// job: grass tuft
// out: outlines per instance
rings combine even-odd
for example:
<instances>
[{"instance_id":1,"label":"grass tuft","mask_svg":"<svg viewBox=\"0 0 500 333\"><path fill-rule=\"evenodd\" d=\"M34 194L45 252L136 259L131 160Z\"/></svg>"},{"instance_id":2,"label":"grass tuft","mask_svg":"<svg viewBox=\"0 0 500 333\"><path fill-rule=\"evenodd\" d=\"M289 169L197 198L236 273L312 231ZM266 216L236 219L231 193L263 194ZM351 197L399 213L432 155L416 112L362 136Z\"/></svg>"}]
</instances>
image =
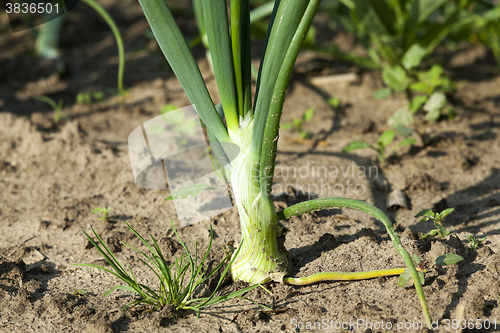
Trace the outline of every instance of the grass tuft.
<instances>
[{"instance_id":1,"label":"grass tuft","mask_svg":"<svg viewBox=\"0 0 500 333\"><path fill-rule=\"evenodd\" d=\"M255 284L226 295L217 295L231 265L241 248L241 244L236 250L233 257L229 254L213 269L209 271L204 265L211 248L213 236L212 227L210 231L209 247L198 264L198 254L197 243L195 243L195 254L191 254L185 244L180 238L171 220L173 229L178 240L184 249L184 253L172 263L167 262L154 237L150 235L152 245L127 223L128 228L144 243L149 250L148 254L134 247L122 242L126 246L137 252L143 257L138 259L158 277L158 285L156 289L138 282L131 268L126 269L120 262L93 228L90 228L99 242L94 241L86 232L81 231L109 264L111 269L96 265L78 263L73 265L93 267L103 270L121 279L126 285L113 286L105 295L109 294L115 290L125 290L139 294L142 298L128 303L122 310L135 307L140 304L150 306L150 310L158 310L168 305L173 305L177 311L190 309L196 311L199 317L201 309L233 298L240 298L248 300L265 308L270 309L244 297L243 294L261 285ZM196 288L212 277L229 261L221 275L216 287L209 297L193 298Z\"/></svg>"}]
</instances>

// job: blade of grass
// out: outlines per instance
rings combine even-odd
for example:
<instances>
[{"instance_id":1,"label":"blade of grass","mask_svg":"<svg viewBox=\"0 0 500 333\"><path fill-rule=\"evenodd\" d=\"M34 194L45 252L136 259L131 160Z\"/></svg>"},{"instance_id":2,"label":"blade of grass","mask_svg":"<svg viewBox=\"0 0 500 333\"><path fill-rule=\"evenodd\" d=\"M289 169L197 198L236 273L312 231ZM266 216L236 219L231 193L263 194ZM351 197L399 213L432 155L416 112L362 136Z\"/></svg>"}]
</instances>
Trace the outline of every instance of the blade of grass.
<instances>
[{"instance_id":1,"label":"blade of grass","mask_svg":"<svg viewBox=\"0 0 500 333\"><path fill-rule=\"evenodd\" d=\"M206 32L213 65L214 73L218 88L226 120L229 129L236 131L239 122L238 115L237 95L235 79L231 50L231 43L229 35L229 28L226 4L226 0L214 0L210 1L202 1L202 6Z\"/></svg>"},{"instance_id":2,"label":"blade of grass","mask_svg":"<svg viewBox=\"0 0 500 333\"><path fill-rule=\"evenodd\" d=\"M173 282L171 274L168 266L167 265L162 255L162 260L157 260L155 259L154 261L147 256L145 257L149 259L149 260L157 266L159 270L162 274L167 280L167 286L171 287L174 285ZM145 239L141 236L127 223L126 224L140 240L146 245L153 255L155 251L153 249ZM161 250L160 253L161 255Z\"/></svg>"},{"instance_id":3,"label":"blade of grass","mask_svg":"<svg viewBox=\"0 0 500 333\"><path fill-rule=\"evenodd\" d=\"M156 262L145 254L145 253L138 249L123 242L120 242L124 245L132 249L141 254L154 264L157 268L159 271L160 269ZM146 265L154 272L156 272L149 264L142 259L140 258L137 259L141 261Z\"/></svg>"},{"instance_id":4,"label":"blade of grass","mask_svg":"<svg viewBox=\"0 0 500 333\"><path fill-rule=\"evenodd\" d=\"M141 251L123 242L121 243L125 245L140 253L144 256L150 261L154 264L160 273L159 273L149 265L146 261L141 258L137 258L144 264L156 275L160 282L160 291L162 287L167 290L171 290L172 288L172 282L170 270L166 269L166 274L162 272L158 265L154 260L150 258L145 254ZM173 303L173 299L169 298L171 301L168 303ZM167 286L165 286L165 281L167 284Z\"/></svg>"},{"instance_id":5,"label":"blade of grass","mask_svg":"<svg viewBox=\"0 0 500 333\"><path fill-rule=\"evenodd\" d=\"M271 311L272 311L272 309L262 304L256 302L251 299L250 299L246 297L240 296L236 296L236 298L239 298L244 299L253 303L256 305L266 309L266 310Z\"/></svg>"},{"instance_id":6,"label":"blade of grass","mask_svg":"<svg viewBox=\"0 0 500 333\"><path fill-rule=\"evenodd\" d=\"M57 105L54 100L45 96L36 96L32 99L42 101L48 103L54 110L55 112L58 107L58 103Z\"/></svg>"},{"instance_id":7,"label":"blade of grass","mask_svg":"<svg viewBox=\"0 0 500 333\"><path fill-rule=\"evenodd\" d=\"M125 306L122 310L123 311L124 311L129 308L132 308L137 305L141 303L146 303L152 305L156 305L156 303L150 302L146 300L140 299L142 300L137 300L130 303Z\"/></svg>"},{"instance_id":8,"label":"blade of grass","mask_svg":"<svg viewBox=\"0 0 500 333\"><path fill-rule=\"evenodd\" d=\"M123 276L128 276L123 266L119 263L117 259L109 249L100 237L95 231L92 227L91 229L92 231L99 241L103 246L107 253L107 254L99 247L85 231L82 231L92 244L97 249L110 265L116 272Z\"/></svg>"},{"instance_id":9,"label":"blade of grass","mask_svg":"<svg viewBox=\"0 0 500 333\"><path fill-rule=\"evenodd\" d=\"M109 295L112 291L117 290L124 290L134 292L140 294L142 297L142 293L140 292L135 288L127 286L117 286L113 287L107 292L103 295L105 296Z\"/></svg>"}]
</instances>

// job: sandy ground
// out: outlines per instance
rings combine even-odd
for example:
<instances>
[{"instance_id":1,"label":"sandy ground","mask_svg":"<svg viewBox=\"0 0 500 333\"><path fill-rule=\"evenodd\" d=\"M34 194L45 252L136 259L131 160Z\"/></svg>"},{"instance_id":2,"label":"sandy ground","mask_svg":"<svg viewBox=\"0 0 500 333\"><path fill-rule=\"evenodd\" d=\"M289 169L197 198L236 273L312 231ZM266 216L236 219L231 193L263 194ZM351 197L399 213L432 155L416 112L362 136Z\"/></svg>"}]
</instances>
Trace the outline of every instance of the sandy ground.
<instances>
[{"instance_id":1,"label":"sandy ground","mask_svg":"<svg viewBox=\"0 0 500 333\"><path fill-rule=\"evenodd\" d=\"M122 102L108 90L114 86L118 60L112 36L103 22L84 5L68 19L61 47L67 71L63 77L53 73L54 64L31 57L33 38L29 32L0 34L0 222L2 233L0 244L0 332L263 332L292 331L300 324L320 322L328 328L307 331L346 331L337 325L356 321L355 331L365 332L371 322L374 333L382 322L396 327L424 321L414 287L397 288L397 277L351 282L329 282L300 287L267 284L279 311L265 312L246 300L232 300L204 310L198 320L194 312L148 311L143 307L121 311L136 296L121 290L104 297L104 293L119 282L116 278L97 269L73 266L69 263L105 264L80 231L93 227L141 281L157 286L153 275L145 270L135 253L118 242L141 246L125 223L129 223L142 235L153 234L171 260L182 252L173 236L170 219L177 225L180 236L192 250L196 240L203 250L207 248L210 224L214 231L214 258L220 257L222 245L232 240L240 241L238 213L235 208L204 222L180 228L173 203L164 201L170 190L145 190L134 184L126 140L133 129L157 115L165 104L188 106L189 102L153 41L143 35L148 28L136 2L127 1L120 5L106 4L122 29L127 47L126 86L130 93ZM407 102L401 93L382 101L373 100L373 92L382 87L380 75L309 53L301 54L291 82L282 122L289 122L314 106L314 119L303 128L311 134L311 140L300 140L297 132L281 130L274 190L288 193L275 198L278 209L312 197L344 196L369 202L387 211L408 251L431 263L441 254L454 253L465 257L460 264L428 271L424 288L433 320L439 320L439 331L457 331L456 327L446 328L447 320L490 320L490 331L500 331L500 225L500 74L490 54L478 46L465 46L452 53L441 51L434 58L444 63L449 75L456 81L465 80L450 98L458 116L452 121L443 120L435 124L423 124L431 144L424 146L421 140L412 148L399 148L387 165L378 165L374 152L364 150L349 154L340 152L352 140L376 141L381 132L388 128L386 119ZM333 210L307 214L282 222L290 229L285 245L295 266L291 275L299 277L326 271L357 271L401 267L402 263L381 223L355 211ZM413 216L425 207L440 210L450 207L456 210L443 223L453 234L443 239L437 237L420 240L418 236L434 228L431 222L420 222ZM60 126L53 127L50 106L32 99L39 94L64 100L63 117ZM356 81L314 85L310 75L338 74L355 71ZM408 209L387 210L387 196L391 190L403 190L409 201ZM74 103L77 92L105 91L104 101L90 105ZM200 49L195 50L211 93L217 101L216 85ZM273 298L260 288L245 296L271 307ZM483 247L469 252L465 236L488 237ZM111 205L110 222L101 221L91 209ZM180 18L180 23L190 37L196 33L192 19ZM324 100L333 95L342 100L341 108L333 111ZM241 283L225 285L222 294L246 286ZM87 295L73 295L75 289L86 290ZM335 41L349 40L336 34ZM407 331L426 331L414 327Z\"/></svg>"}]
</instances>

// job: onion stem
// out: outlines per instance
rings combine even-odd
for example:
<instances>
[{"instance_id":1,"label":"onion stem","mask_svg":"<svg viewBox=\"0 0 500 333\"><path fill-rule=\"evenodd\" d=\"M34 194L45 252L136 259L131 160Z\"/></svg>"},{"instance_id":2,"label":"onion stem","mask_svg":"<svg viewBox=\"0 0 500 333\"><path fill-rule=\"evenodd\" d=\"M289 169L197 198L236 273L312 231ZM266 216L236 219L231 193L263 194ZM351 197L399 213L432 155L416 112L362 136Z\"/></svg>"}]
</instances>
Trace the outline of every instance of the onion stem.
<instances>
[{"instance_id":1,"label":"onion stem","mask_svg":"<svg viewBox=\"0 0 500 333\"><path fill-rule=\"evenodd\" d=\"M386 276L390 276L399 275L404 272L405 268L396 268L394 269L387 269L370 271L360 272L326 272L313 274L307 277L298 278L286 277L283 280L284 284L297 285L306 285L318 282L327 281L357 280L362 280L369 279Z\"/></svg>"}]
</instances>

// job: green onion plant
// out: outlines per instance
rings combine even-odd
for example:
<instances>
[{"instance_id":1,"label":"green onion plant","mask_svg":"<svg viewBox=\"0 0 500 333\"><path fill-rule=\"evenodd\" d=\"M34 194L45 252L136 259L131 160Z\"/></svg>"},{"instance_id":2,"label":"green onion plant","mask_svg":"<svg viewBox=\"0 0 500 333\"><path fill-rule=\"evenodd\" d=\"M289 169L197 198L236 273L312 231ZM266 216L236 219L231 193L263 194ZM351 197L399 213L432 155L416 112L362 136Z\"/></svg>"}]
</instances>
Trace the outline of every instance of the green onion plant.
<instances>
[{"instance_id":1,"label":"green onion plant","mask_svg":"<svg viewBox=\"0 0 500 333\"><path fill-rule=\"evenodd\" d=\"M317 199L296 204L277 213L271 195L280 121L287 88L294 64L321 0L279 0L275 2L265 40L265 44L258 71L255 95L252 101L251 84L249 9L249 0L231 0L229 18L225 0L201 1L201 8L216 81L222 105L215 106L206 87L198 66L166 2L162 0L139 0L156 40L198 114L206 126L212 149L230 157L231 164L224 168L225 176L229 179L240 218L241 236L240 251L232 256L231 273L233 280L242 280L252 284L274 280L281 283L292 283L294 278L284 279L291 272L291 262L284 245L286 230L278 221L316 210L335 208L347 208L366 212L383 223L389 234L397 251L402 257L412 276L427 322L429 317L426 301L416 268L410 256L393 230L391 221L381 210L363 201L338 198ZM235 145L239 148L237 154L232 150Z\"/></svg>"}]
</instances>

